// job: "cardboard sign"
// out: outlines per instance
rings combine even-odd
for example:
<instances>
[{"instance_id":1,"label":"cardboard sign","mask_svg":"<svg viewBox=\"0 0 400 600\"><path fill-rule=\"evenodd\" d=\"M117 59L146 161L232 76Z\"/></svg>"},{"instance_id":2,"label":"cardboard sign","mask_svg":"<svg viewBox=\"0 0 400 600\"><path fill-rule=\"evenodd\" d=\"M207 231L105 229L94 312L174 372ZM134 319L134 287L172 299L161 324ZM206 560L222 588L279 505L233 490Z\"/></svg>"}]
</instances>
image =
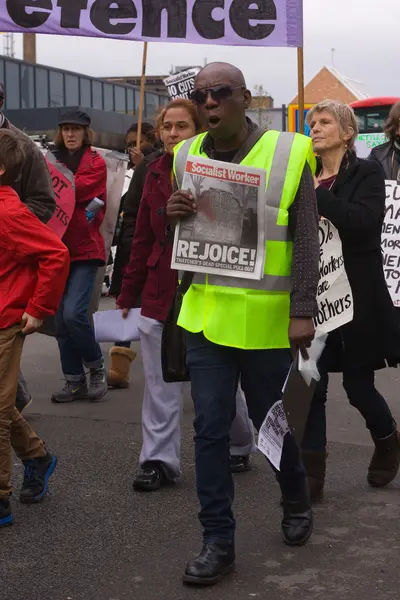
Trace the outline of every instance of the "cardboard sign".
<instances>
[{"instance_id":1,"label":"cardboard sign","mask_svg":"<svg viewBox=\"0 0 400 600\"><path fill-rule=\"evenodd\" d=\"M320 333L328 333L349 322L353 319L353 298L351 288L345 271L341 240L337 230L330 221L324 219L319 222L320 254L319 266L320 274L317 297L318 305L318 315L314 320L316 329Z\"/></svg>"},{"instance_id":2,"label":"cardboard sign","mask_svg":"<svg viewBox=\"0 0 400 600\"><path fill-rule=\"evenodd\" d=\"M190 99L190 95L194 88L195 81L196 77L200 70L198 67L194 67L194 68L186 70L165 79L164 80L164 84L166 85L168 93L172 101L178 98Z\"/></svg>"},{"instance_id":3,"label":"cardboard sign","mask_svg":"<svg viewBox=\"0 0 400 600\"><path fill-rule=\"evenodd\" d=\"M373 148L385 143L387 140L385 133L367 133L365 134L359 134L356 140L355 144L358 157L363 158L367 158L371 152Z\"/></svg>"},{"instance_id":4,"label":"cardboard sign","mask_svg":"<svg viewBox=\"0 0 400 600\"><path fill-rule=\"evenodd\" d=\"M48 152L45 158L49 169L56 201L56 209L51 219L48 223L48 227L61 238L63 237L72 217L75 207L75 186L73 173L63 165L57 162L53 154Z\"/></svg>"},{"instance_id":5,"label":"cardboard sign","mask_svg":"<svg viewBox=\"0 0 400 600\"><path fill-rule=\"evenodd\" d=\"M303 17L302 0L265 0L256 2L252 0L122 0L113 2L101 0L2 0L0 15L0 31L11 32L99 37L140 41L250 46L303 47Z\"/></svg>"},{"instance_id":6,"label":"cardboard sign","mask_svg":"<svg viewBox=\"0 0 400 600\"><path fill-rule=\"evenodd\" d=\"M386 282L393 302L396 307L400 307L400 185L395 181L388 181L386 183L386 208L381 241L382 246L384 270Z\"/></svg>"}]
</instances>

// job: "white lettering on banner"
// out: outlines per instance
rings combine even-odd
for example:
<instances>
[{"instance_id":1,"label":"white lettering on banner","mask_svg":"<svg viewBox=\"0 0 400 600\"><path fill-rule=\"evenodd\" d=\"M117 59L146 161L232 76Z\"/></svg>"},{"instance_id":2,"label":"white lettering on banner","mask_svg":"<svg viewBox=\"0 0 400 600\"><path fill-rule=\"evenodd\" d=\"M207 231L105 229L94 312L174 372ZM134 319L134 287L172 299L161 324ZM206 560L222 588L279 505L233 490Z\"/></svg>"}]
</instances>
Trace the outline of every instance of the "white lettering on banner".
<instances>
[{"instance_id":1,"label":"white lettering on banner","mask_svg":"<svg viewBox=\"0 0 400 600\"><path fill-rule=\"evenodd\" d=\"M400 306L400 185L395 181L387 181L386 182L386 202L385 217L382 232L382 242L383 262L386 282L393 302L395 306Z\"/></svg>"},{"instance_id":2,"label":"white lettering on banner","mask_svg":"<svg viewBox=\"0 0 400 600\"><path fill-rule=\"evenodd\" d=\"M320 274L317 297L318 303L318 315L314 320L315 326L319 333L328 333L349 322L353 319L353 298L344 265L341 241L337 230L328 220L324 219L319 222L320 254L319 264Z\"/></svg>"},{"instance_id":3,"label":"white lettering on banner","mask_svg":"<svg viewBox=\"0 0 400 600\"><path fill-rule=\"evenodd\" d=\"M274 404L268 412L266 417L260 429L258 437L258 448L269 460L274 467L279 471L281 460L285 435L290 431L284 409L282 399Z\"/></svg>"}]
</instances>

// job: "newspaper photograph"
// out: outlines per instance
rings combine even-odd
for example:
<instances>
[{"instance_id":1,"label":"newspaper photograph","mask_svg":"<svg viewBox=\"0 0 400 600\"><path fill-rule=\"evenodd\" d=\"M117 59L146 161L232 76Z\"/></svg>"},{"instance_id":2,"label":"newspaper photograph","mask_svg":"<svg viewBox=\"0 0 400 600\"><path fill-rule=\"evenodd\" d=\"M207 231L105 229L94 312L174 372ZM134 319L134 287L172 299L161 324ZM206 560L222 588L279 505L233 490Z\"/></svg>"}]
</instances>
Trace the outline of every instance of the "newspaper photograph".
<instances>
[{"instance_id":1,"label":"newspaper photograph","mask_svg":"<svg viewBox=\"0 0 400 600\"><path fill-rule=\"evenodd\" d=\"M263 277L265 256L265 215L266 175L263 169L253 168L196 157L188 156L182 186L183 190L191 191L197 206L196 215L180 221L176 227L171 268L181 270L259 280Z\"/></svg>"}]
</instances>

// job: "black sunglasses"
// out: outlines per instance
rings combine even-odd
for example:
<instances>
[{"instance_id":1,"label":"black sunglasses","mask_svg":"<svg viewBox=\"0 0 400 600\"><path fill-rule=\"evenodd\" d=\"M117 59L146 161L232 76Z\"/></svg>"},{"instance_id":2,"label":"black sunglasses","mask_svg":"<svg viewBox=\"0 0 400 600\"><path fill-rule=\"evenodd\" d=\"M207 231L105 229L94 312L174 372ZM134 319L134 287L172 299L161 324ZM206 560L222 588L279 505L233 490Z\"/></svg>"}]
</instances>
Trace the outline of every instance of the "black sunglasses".
<instances>
[{"instance_id":1,"label":"black sunglasses","mask_svg":"<svg viewBox=\"0 0 400 600\"><path fill-rule=\"evenodd\" d=\"M220 85L209 88L194 90L191 94L190 99L191 97L192 102L198 105L204 105L207 101L208 95L210 95L214 101L219 103L224 100L231 98L235 90L242 90L246 89L242 86L232 87L228 85Z\"/></svg>"}]
</instances>

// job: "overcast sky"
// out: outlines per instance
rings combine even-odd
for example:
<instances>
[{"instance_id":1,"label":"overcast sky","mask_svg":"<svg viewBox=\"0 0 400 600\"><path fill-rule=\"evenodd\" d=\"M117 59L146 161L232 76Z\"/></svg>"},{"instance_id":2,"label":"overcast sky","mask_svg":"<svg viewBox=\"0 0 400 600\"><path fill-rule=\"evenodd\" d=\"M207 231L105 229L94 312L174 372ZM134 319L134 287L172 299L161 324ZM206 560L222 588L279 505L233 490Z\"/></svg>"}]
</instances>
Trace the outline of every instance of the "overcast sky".
<instances>
[{"instance_id":1,"label":"overcast sky","mask_svg":"<svg viewBox=\"0 0 400 600\"><path fill-rule=\"evenodd\" d=\"M361 81L369 95L400 95L400 0L304 0L305 48L305 73L306 83L324 64L332 66L332 48L335 48L334 65L343 75ZM147 74L168 74L172 66L204 64L205 58L209 62L219 60L232 62L244 71L250 90L256 85L262 85L266 91L274 97L276 106L290 101L297 91L296 49L254 48L234 48L230 47L155 43L149 45ZM134 42L40 35L38 39L38 62L95 76L140 75L142 44ZM22 43L20 35L16 35L16 58L22 58Z\"/></svg>"}]
</instances>

